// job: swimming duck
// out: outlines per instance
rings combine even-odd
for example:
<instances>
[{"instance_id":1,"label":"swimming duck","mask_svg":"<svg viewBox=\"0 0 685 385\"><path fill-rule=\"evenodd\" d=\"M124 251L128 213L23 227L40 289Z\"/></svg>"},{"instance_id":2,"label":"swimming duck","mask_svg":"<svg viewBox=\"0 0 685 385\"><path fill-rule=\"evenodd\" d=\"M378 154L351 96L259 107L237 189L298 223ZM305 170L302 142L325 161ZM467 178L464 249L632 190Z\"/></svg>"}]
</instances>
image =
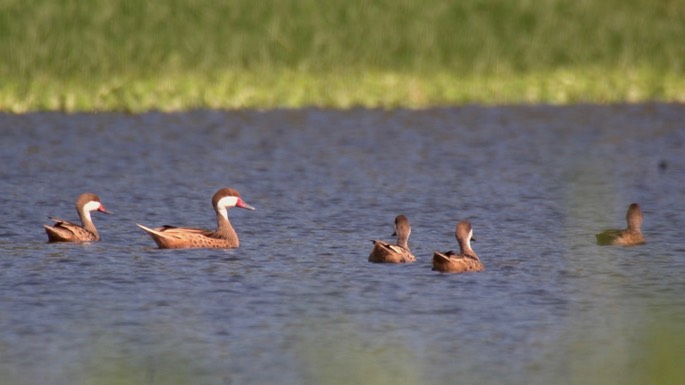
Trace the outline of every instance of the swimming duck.
<instances>
[{"instance_id":1,"label":"swimming duck","mask_svg":"<svg viewBox=\"0 0 685 385\"><path fill-rule=\"evenodd\" d=\"M643 220L643 216L639 204L633 203L629 205L626 216L627 228L622 230L614 229L605 230L596 235L597 245L609 245L632 246L646 243L643 235L641 231L641 225Z\"/></svg>"},{"instance_id":2,"label":"swimming duck","mask_svg":"<svg viewBox=\"0 0 685 385\"><path fill-rule=\"evenodd\" d=\"M408 218L403 215L398 215L395 219L395 231L392 236L397 236L397 244L392 244L384 241L376 240L371 240L374 246L367 261L377 263L404 263L416 261L416 257L410 252L408 245L408 241L411 231L411 227Z\"/></svg>"},{"instance_id":3,"label":"swimming duck","mask_svg":"<svg viewBox=\"0 0 685 385\"><path fill-rule=\"evenodd\" d=\"M470 242L473 238L473 230L471 224L467 221L461 221L456 225L455 232L455 236L459 244L460 252L450 251L443 253L436 250L433 255L433 270L450 273L458 273L474 271L481 271L486 269L475 252L470 246Z\"/></svg>"},{"instance_id":4,"label":"swimming duck","mask_svg":"<svg viewBox=\"0 0 685 385\"><path fill-rule=\"evenodd\" d=\"M54 217L48 217L55 222L53 226L44 225L48 238L48 242L80 242L99 241L100 237L96 228L91 218L91 211L98 211L108 214L112 214L106 210L100 199L96 194L90 193L83 193L75 200L75 206L82 225L80 225Z\"/></svg>"},{"instance_id":5,"label":"swimming duck","mask_svg":"<svg viewBox=\"0 0 685 385\"><path fill-rule=\"evenodd\" d=\"M160 228L152 229L142 225L136 224L143 230L155 241L159 248L235 248L239 247L239 240L237 235L230 223L228 217L228 210L232 207L237 207L255 211L255 208L245 203L240 196L239 192L233 189L227 188L222 188L213 195L212 202L213 207L216 213L217 221L217 229L214 231L206 229L179 227L170 226L166 225Z\"/></svg>"}]
</instances>

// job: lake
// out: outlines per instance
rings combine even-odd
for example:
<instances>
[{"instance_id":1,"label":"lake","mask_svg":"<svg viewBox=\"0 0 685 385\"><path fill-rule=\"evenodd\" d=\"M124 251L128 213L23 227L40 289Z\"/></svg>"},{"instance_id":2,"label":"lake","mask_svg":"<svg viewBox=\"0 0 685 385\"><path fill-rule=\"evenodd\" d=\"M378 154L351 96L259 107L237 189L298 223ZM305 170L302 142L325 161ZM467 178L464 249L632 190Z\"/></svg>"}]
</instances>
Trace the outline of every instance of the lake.
<instances>
[{"instance_id":1,"label":"lake","mask_svg":"<svg viewBox=\"0 0 685 385\"><path fill-rule=\"evenodd\" d=\"M0 383L5 384L465 384L612 384L674 383L685 376L681 363L685 336L685 106L675 104L435 108L426 110L325 109L122 113L0 115L0 217ZM160 250L136 224L216 227L210 198L221 187L234 187L256 211L233 209L228 213L241 241L241 248L228 250ZM96 192L113 215L92 214L103 241L87 244L48 244L43 227L50 215L77 221L73 200L84 191ZM431 270L432 251L455 249L454 225L467 218L474 228L474 248L487 268L484 272L452 275ZM418 261L404 266L367 263L372 239L392 240L394 217L402 212L412 223L410 246ZM605 228L624 228L626 208L635 201L643 208L646 245L628 248L595 245L594 233Z\"/></svg>"}]
</instances>

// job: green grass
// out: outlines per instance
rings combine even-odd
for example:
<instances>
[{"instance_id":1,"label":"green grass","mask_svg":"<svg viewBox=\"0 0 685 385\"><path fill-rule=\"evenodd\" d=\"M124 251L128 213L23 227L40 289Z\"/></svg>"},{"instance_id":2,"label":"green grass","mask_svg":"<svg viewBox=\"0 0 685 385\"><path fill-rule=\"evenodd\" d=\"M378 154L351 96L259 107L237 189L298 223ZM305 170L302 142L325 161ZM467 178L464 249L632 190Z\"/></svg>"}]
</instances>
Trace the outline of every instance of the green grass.
<instances>
[{"instance_id":1,"label":"green grass","mask_svg":"<svg viewBox=\"0 0 685 385\"><path fill-rule=\"evenodd\" d=\"M685 1L611 0L602 2L591 0L492 1L486 0L441 1L396 0L360 1L283 0L258 2L243 0L216 2L207 0L135 1L0 0L0 110L15 111L48 110L173 110L202 107L212 108L329 106L418 107L472 103L539 103L685 101Z\"/></svg>"}]
</instances>

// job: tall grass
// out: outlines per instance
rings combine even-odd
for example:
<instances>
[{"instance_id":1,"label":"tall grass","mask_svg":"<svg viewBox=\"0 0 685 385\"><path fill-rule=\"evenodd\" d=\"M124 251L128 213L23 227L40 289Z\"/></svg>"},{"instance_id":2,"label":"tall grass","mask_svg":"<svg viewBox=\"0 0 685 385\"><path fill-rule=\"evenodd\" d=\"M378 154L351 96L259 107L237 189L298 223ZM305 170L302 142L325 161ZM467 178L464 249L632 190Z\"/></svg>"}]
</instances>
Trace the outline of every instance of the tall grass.
<instances>
[{"instance_id":1,"label":"tall grass","mask_svg":"<svg viewBox=\"0 0 685 385\"><path fill-rule=\"evenodd\" d=\"M168 1L102 0L79 2L64 0L0 0L0 110L58 109L126 109L254 106L258 107L315 105L416 106L462 103L685 100L685 0L652 2L645 0L574 1L570 0L514 1L474 0L450 1L428 0L327 1L308 0L246 1L172 0ZM245 97L239 88L249 88L254 97ZM323 89L321 97L310 96L310 90ZM270 95L274 86L282 88L277 97ZM557 97L550 87L570 96ZM295 80L285 86L283 78ZM397 79L397 88L387 78ZM499 90L483 92L481 88Z\"/></svg>"}]
</instances>

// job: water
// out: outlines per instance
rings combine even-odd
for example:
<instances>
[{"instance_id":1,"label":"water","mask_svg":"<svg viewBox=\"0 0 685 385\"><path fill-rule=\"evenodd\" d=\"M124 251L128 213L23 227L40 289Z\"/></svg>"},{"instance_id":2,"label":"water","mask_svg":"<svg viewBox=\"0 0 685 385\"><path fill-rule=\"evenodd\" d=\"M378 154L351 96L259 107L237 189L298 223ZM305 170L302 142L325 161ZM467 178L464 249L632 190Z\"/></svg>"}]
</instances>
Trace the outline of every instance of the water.
<instances>
[{"instance_id":1,"label":"water","mask_svg":"<svg viewBox=\"0 0 685 385\"><path fill-rule=\"evenodd\" d=\"M678 379L685 337L685 211L685 106L657 104L626 106L448 108L422 111L394 110L195 111L186 113L1 115L0 256L0 384L328 384L361 383L425 384L462 383L642 383ZM229 214L242 242L236 250L161 250L134 224L215 227L210 198L221 187L235 187L256 211L233 209ZM76 220L72 201L83 191L96 192L113 215L93 214L103 241L84 245L47 244L42 226L50 215ZM446 275L431 271L431 251L455 249L454 224L468 218L474 227L475 247L487 268L482 274ZM414 227L409 243L419 262L399 266L369 264L370 239L390 239L395 215L406 214ZM607 227L623 227L626 208L631 201L642 204L647 245L633 248L596 247L593 233Z\"/></svg>"}]
</instances>

